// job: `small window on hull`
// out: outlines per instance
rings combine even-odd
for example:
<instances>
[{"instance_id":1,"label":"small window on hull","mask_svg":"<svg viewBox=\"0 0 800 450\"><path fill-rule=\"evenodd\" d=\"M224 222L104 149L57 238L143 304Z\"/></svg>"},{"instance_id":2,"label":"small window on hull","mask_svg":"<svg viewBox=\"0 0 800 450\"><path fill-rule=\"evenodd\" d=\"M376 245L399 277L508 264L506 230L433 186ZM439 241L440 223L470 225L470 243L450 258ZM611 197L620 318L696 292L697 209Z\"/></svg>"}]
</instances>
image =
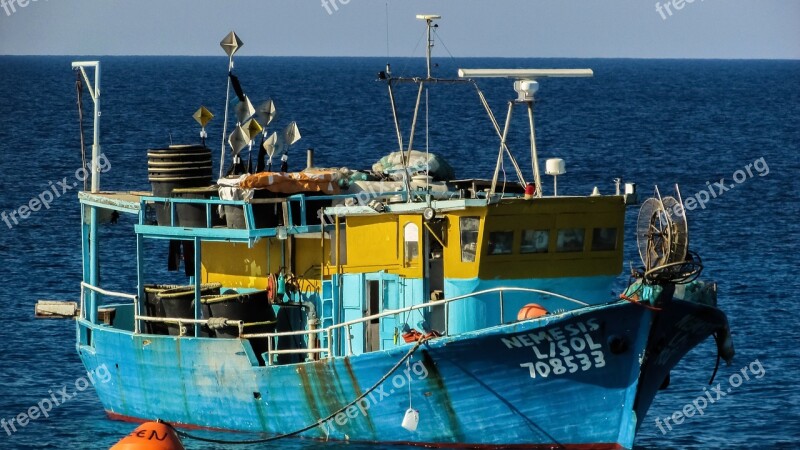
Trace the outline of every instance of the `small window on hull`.
<instances>
[{"instance_id":1,"label":"small window on hull","mask_svg":"<svg viewBox=\"0 0 800 450\"><path fill-rule=\"evenodd\" d=\"M513 231L494 231L489 233L488 250L488 255L498 255L511 254L513 250Z\"/></svg>"},{"instance_id":2,"label":"small window on hull","mask_svg":"<svg viewBox=\"0 0 800 450\"><path fill-rule=\"evenodd\" d=\"M407 264L417 260L419 253L419 227L414 223L407 223L404 227L405 260Z\"/></svg>"},{"instance_id":3,"label":"small window on hull","mask_svg":"<svg viewBox=\"0 0 800 450\"><path fill-rule=\"evenodd\" d=\"M523 230L520 252L524 254L537 253L547 253L549 246L549 230Z\"/></svg>"},{"instance_id":4,"label":"small window on hull","mask_svg":"<svg viewBox=\"0 0 800 450\"><path fill-rule=\"evenodd\" d=\"M591 250L594 251L611 251L616 250L617 242L617 228L593 228L593 234Z\"/></svg>"},{"instance_id":5,"label":"small window on hull","mask_svg":"<svg viewBox=\"0 0 800 450\"><path fill-rule=\"evenodd\" d=\"M583 252L585 229L581 228L570 228L568 229L562 229L558 230L556 249L557 252Z\"/></svg>"},{"instance_id":6,"label":"small window on hull","mask_svg":"<svg viewBox=\"0 0 800 450\"><path fill-rule=\"evenodd\" d=\"M477 245L479 225L479 217L460 217L460 225L461 262L474 262L476 258Z\"/></svg>"}]
</instances>

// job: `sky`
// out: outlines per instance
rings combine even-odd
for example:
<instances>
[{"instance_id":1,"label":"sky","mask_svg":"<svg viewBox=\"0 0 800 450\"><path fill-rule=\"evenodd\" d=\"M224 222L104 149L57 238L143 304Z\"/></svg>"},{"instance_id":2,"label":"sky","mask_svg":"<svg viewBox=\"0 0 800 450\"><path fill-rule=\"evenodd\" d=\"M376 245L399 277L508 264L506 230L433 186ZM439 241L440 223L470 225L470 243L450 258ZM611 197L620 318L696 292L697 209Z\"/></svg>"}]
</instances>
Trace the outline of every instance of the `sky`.
<instances>
[{"instance_id":1,"label":"sky","mask_svg":"<svg viewBox=\"0 0 800 450\"><path fill-rule=\"evenodd\" d=\"M257 56L388 56L418 56L424 25L413 17L417 14L442 14L438 35L453 56L629 58L800 59L800 0L399 0L0 0L0 55L220 55L219 41L232 29L246 42L239 55Z\"/></svg>"}]
</instances>

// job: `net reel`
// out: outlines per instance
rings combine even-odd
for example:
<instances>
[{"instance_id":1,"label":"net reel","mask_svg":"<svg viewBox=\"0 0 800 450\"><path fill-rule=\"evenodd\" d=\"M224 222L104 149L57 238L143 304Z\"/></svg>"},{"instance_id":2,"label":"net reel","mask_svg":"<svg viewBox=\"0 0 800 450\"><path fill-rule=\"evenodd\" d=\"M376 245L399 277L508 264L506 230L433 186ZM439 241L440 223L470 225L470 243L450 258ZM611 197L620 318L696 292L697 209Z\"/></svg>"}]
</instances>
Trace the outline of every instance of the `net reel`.
<instances>
[{"instance_id":1,"label":"net reel","mask_svg":"<svg viewBox=\"0 0 800 450\"><path fill-rule=\"evenodd\" d=\"M697 254L688 250L688 225L678 186L675 186L676 196L662 196L656 186L655 196L644 201L640 209L637 221L637 245L644 268L635 275L648 282L657 284L670 283L681 284L688 283L697 278L702 270L702 262Z\"/></svg>"}]
</instances>

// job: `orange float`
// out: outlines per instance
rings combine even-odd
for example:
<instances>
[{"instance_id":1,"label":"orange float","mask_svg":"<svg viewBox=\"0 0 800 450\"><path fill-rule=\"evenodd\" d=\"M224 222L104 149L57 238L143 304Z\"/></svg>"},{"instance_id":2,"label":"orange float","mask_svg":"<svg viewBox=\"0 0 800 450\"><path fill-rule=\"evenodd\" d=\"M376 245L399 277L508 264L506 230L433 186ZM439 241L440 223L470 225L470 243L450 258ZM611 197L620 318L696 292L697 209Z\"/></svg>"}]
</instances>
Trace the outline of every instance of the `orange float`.
<instances>
[{"instance_id":1,"label":"orange float","mask_svg":"<svg viewBox=\"0 0 800 450\"><path fill-rule=\"evenodd\" d=\"M543 316L549 313L545 308L538 304L532 303L527 304L519 310L517 318L518 321L524 320L531 319Z\"/></svg>"},{"instance_id":2,"label":"orange float","mask_svg":"<svg viewBox=\"0 0 800 450\"><path fill-rule=\"evenodd\" d=\"M180 440L172 427L164 423L156 422L146 422L138 427L132 432L113 446L110 450L185 450Z\"/></svg>"}]
</instances>

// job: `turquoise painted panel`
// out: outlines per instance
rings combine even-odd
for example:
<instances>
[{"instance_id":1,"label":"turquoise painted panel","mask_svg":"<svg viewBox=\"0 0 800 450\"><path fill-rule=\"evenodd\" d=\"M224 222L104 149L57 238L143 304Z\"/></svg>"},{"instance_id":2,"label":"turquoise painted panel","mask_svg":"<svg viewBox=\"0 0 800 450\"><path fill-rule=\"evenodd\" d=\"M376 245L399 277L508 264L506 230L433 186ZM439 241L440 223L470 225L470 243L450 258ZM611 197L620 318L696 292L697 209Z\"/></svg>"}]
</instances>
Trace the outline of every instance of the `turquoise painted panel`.
<instances>
[{"instance_id":1,"label":"turquoise painted panel","mask_svg":"<svg viewBox=\"0 0 800 450\"><path fill-rule=\"evenodd\" d=\"M503 294L504 313L502 322L500 315L500 294L494 293L451 303L448 315L449 333L453 334L480 329L516 320L518 311L528 303L538 303L550 312L567 311L581 307L581 305L562 299L546 295L518 292ZM465 279L445 279L445 297L450 298L488 289L503 287L530 288L553 292L591 304L602 304L613 300L611 292L616 276L585 277L542 279L501 280Z\"/></svg>"},{"instance_id":2,"label":"turquoise painted panel","mask_svg":"<svg viewBox=\"0 0 800 450\"><path fill-rule=\"evenodd\" d=\"M573 445L600 444L632 448L631 424L635 423L632 400L638 387L639 355L644 352L652 313L626 302L619 303L433 340L421 347L410 360L346 414L322 420L366 391L407 353L411 345L344 358L281 366L253 367L248 342L243 340L161 336L139 336L105 327L95 328L96 350L80 348L79 353L88 370L96 371L101 366L109 373L108 382L95 384L101 402L112 416L145 419L161 418L171 423L272 434L286 433L316 422L321 424L302 435L311 438L374 442L403 442L499 446L504 445ZM410 401L421 417L417 432L409 432L399 425ZM626 345L612 348L614 340L622 340Z\"/></svg>"},{"instance_id":3,"label":"turquoise painted panel","mask_svg":"<svg viewBox=\"0 0 800 450\"><path fill-rule=\"evenodd\" d=\"M343 314L342 321L346 322L359 319L363 317L365 294L365 278L364 274L344 274L341 279L343 288L341 301ZM353 354L361 354L364 350L364 338L365 332L363 323L350 327L349 338L352 342L348 344L348 334L345 328L341 334L342 343L342 350L345 355L350 345L352 345Z\"/></svg>"}]
</instances>

